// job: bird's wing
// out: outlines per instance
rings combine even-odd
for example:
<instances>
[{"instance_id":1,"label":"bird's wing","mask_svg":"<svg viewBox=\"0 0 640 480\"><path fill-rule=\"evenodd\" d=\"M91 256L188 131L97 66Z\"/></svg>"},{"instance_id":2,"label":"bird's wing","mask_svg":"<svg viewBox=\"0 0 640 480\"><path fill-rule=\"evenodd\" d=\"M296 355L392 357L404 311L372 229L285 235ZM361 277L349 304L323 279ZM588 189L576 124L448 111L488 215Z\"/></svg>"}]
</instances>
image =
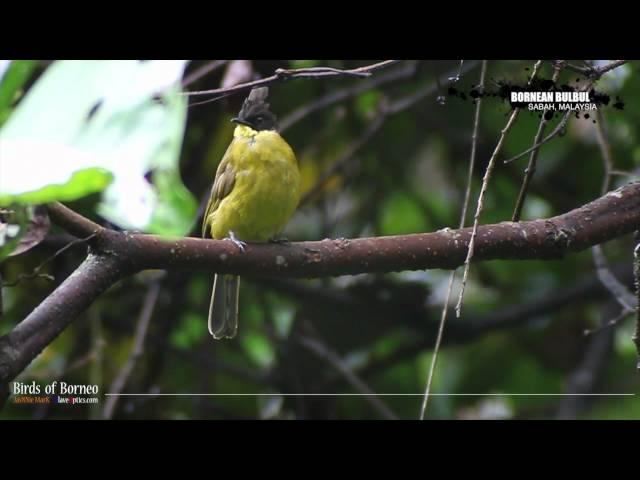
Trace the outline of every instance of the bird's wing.
<instances>
[{"instance_id":1,"label":"bird's wing","mask_svg":"<svg viewBox=\"0 0 640 480\"><path fill-rule=\"evenodd\" d=\"M205 238L208 224L208 217L219 207L220 203L232 190L235 184L236 173L231 161L233 141L226 152L217 169L208 204L203 218L202 231L202 238Z\"/></svg>"}]
</instances>

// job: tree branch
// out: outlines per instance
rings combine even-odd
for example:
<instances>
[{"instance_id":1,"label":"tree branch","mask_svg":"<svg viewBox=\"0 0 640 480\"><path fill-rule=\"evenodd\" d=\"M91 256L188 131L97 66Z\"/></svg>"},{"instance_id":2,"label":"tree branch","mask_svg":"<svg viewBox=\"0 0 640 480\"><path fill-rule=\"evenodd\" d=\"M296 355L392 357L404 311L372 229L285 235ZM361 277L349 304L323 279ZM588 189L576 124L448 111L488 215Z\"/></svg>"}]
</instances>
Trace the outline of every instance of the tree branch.
<instances>
[{"instance_id":1,"label":"tree branch","mask_svg":"<svg viewBox=\"0 0 640 480\"><path fill-rule=\"evenodd\" d=\"M180 268L228 274L251 275L271 275L281 277L320 277L391 271L456 268L464 262L472 228L455 230L445 229L432 233L395 236L298 242L282 245L249 243L243 253L229 241L186 238L171 240L151 235L112 232L111 248L128 257L136 270ZM576 252L632 232L640 226L640 182L634 182L618 189L582 207L552 218L517 223L509 222L480 226L477 233L475 260L515 259L519 260L559 258L569 252Z\"/></svg>"},{"instance_id":2,"label":"tree branch","mask_svg":"<svg viewBox=\"0 0 640 480\"><path fill-rule=\"evenodd\" d=\"M627 63L629 60L615 60L605 65L600 67L581 67L561 61L554 61L554 67L558 62L562 62L563 67L585 76L596 80L606 73Z\"/></svg>"},{"instance_id":3,"label":"tree branch","mask_svg":"<svg viewBox=\"0 0 640 480\"><path fill-rule=\"evenodd\" d=\"M257 80L240 84L230 87L201 91L186 92L188 96L203 95L211 95L216 98L220 98L227 95L244 91L259 86L267 85L275 82L295 78L320 78L330 76L344 76L369 77L373 71L392 65L399 62L399 60L387 60L375 64L348 70L342 70L329 67L319 67L295 69L277 69L272 76Z\"/></svg>"},{"instance_id":4,"label":"tree branch","mask_svg":"<svg viewBox=\"0 0 640 480\"><path fill-rule=\"evenodd\" d=\"M82 265L29 315L8 334L0 338L0 386L14 378L65 328L103 292L122 278L145 269L185 269L255 276L302 277L319 277L363 273L442 268L447 269L455 268L464 262L472 229L445 229L432 233L370 238L328 240L283 244L248 244L243 254L229 241L191 238L167 239L158 236L115 231L103 228L61 205L52 207L52 220L75 234L96 233L95 243ZM474 254L476 260L513 259L545 259L558 258L569 252L576 252L640 229L640 181L627 185L575 210L552 218L518 223L506 222L478 227Z\"/></svg>"},{"instance_id":5,"label":"tree branch","mask_svg":"<svg viewBox=\"0 0 640 480\"><path fill-rule=\"evenodd\" d=\"M328 363L342 375L350 385L363 394L365 399L384 419L391 420L398 420L397 415L377 396L375 392L350 369L340 357L337 353L331 350L320 341L306 336L300 336L297 341L314 354Z\"/></svg>"},{"instance_id":6,"label":"tree branch","mask_svg":"<svg viewBox=\"0 0 640 480\"><path fill-rule=\"evenodd\" d=\"M61 227L69 233L77 237L82 238L101 232L104 228L83 216L77 213L60 203L56 202L47 206L48 211L51 221Z\"/></svg>"},{"instance_id":7,"label":"tree branch","mask_svg":"<svg viewBox=\"0 0 640 480\"><path fill-rule=\"evenodd\" d=\"M117 256L89 254L82 264L24 320L17 325L10 333L0 338L0 385L13 379L82 312L102 293L117 281L132 273L123 267L123 263Z\"/></svg>"},{"instance_id":8,"label":"tree branch","mask_svg":"<svg viewBox=\"0 0 640 480\"><path fill-rule=\"evenodd\" d=\"M151 318L159 296L160 290L160 283L156 281L149 286L137 323L134 340L134 344L125 363L112 383L109 391L112 395L107 398L102 413L102 419L111 419L115 411L120 396L118 395L125 387L135 367L138 360L142 355L144 351L144 344Z\"/></svg>"},{"instance_id":9,"label":"tree branch","mask_svg":"<svg viewBox=\"0 0 640 480\"><path fill-rule=\"evenodd\" d=\"M279 132L283 132L310 114L364 92L398 80L411 78L415 74L417 67L417 62L408 62L388 72L376 76L362 83L357 83L346 88L334 91L307 104L302 105L286 115L283 119L279 121Z\"/></svg>"}]
</instances>

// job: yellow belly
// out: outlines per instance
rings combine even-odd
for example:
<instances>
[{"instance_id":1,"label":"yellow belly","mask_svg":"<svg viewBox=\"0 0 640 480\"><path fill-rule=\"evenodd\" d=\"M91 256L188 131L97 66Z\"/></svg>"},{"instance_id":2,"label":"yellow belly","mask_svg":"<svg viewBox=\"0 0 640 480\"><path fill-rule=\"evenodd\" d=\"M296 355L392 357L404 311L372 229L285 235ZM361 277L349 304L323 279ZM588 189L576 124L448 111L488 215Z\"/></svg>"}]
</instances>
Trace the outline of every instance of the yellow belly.
<instances>
[{"instance_id":1,"label":"yellow belly","mask_svg":"<svg viewBox=\"0 0 640 480\"><path fill-rule=\"evenodd\" d=\"M212 238L221 239L229 236L229 231L233 231L237 239L249 241L265 241L274 236L282 230L297 207L300 193L300 177L294 153L286 142L275 131L247 132L246 127L238 127L233 141L227 154L231 155L235 173L235 184L228 196L223 199L218 207L209 217Z\"/></svg>"}]
</instances>

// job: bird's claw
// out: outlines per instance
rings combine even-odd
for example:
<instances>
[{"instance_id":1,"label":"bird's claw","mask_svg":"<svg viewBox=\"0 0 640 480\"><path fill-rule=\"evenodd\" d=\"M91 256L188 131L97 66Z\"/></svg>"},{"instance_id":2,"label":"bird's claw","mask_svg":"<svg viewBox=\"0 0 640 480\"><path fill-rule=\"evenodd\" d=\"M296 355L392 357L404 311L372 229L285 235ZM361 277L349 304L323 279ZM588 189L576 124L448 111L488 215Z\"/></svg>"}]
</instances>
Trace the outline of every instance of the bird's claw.
<instances>
[{"instance_id":1,"label":"bird's claw","mask_svg":"<svg viewBox=\"0 0 640 480\"><path fill-rule=\"evenodd\" d=\"M246 247L247 243L240 240L236 238L234 233L233 231L229 231L229 237L225 239L232 241L240 250L240 251L244 252Z\"/></svg>"}]
</instances>

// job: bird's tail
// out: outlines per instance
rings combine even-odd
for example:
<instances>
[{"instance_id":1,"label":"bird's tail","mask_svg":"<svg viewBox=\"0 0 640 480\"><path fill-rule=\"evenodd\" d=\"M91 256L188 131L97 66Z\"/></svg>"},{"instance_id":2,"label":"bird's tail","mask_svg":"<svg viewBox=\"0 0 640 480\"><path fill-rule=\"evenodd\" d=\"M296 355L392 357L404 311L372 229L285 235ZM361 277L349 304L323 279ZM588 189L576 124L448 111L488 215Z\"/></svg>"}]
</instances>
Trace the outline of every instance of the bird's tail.
<instances>
[{"instance_id":1,"label":"bird's tail","mask_svg":"<svg viewBox=\"0 0 640 480\"><path fill-rule=\"evenodd\" d=\"M214 279L214 284L211 299L208 317L208 328L211 335L216 339L236 337L238 323L238 308L240 277L235 275L216 275Z\"/></svg>"}]
</instances>

